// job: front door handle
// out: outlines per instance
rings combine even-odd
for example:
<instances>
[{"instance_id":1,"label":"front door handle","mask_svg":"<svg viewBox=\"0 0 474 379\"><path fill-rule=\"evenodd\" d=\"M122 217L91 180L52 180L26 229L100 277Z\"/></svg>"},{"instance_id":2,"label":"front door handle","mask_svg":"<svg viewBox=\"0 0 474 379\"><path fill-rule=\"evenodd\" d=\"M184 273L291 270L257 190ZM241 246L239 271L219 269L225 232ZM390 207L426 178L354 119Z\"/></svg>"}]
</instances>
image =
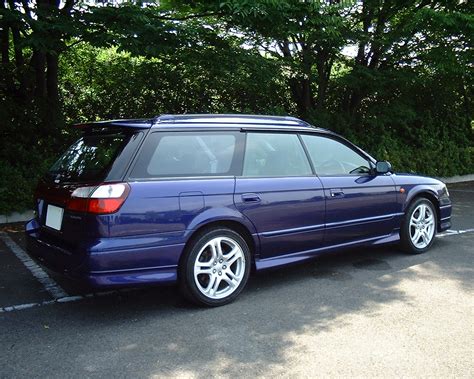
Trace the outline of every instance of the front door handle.
<instances>
[{"instance_id":1,"label":"front door handle","mask_svg":"<svg viewBox=\"0 0 474 379\"><path fill-rule=\"evenodd\" d=\"M253 193L245 193L241 195L242 200L247 203L257 203L261 201L260 197L257 194Z\"/></svg>"},{"instance_id":2,"label":"front door handle","mask_svg":"<svg viewBox=\"0 0 474 379\"><path fill-rule=\"evenodd\" d=\"M341 189L331 189L330 192L330 196L333 198L340 197L344 197L344 191Z\"/></svg>"}]
</instances>

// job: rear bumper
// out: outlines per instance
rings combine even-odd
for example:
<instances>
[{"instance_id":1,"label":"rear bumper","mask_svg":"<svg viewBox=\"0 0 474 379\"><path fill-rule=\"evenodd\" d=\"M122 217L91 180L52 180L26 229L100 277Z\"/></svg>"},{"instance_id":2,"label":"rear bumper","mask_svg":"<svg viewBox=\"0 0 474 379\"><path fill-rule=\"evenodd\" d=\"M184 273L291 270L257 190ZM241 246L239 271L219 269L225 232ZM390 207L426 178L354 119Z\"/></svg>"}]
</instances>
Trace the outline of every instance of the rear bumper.
<instances>
[{"instance_id":1,"label":"rear bumper","mask_svg":"<svg viewBox=\"0 0 474 379\"><path fill-rule=\"evenodd\" d=\"M145 285L150 284L171 284L177 282L177 267L158 267L154 268L137 270L130 270L115 272L89 273L81 279L92 287L99 288L121 287Z\"/></svg>"},{"instance_id":2,"label":"rear bumper","mask_svg":"<svg viewBox=\"0 0 474 379\"><path fill-rule=\"evenodd\" d=\"M171 233L149 236L142 236L131 238L105 238L94 241L82 250L71 251L49 243L42 239L36 221L32 220L26 226L26 244L27 250L31 257L48 269L58 274L84 283L97 288L123 287L150 284L173 283L177 281L177 269L180 256L185 244L179 240L182 235Z\"/></svg>"}]
</instances>

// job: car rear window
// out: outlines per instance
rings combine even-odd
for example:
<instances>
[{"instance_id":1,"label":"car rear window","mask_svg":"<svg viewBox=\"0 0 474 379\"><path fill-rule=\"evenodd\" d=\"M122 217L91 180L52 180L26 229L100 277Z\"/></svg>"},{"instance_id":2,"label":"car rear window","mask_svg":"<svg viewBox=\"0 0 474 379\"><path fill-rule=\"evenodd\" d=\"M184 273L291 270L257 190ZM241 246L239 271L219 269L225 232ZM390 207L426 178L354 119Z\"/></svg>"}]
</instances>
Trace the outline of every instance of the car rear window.
<instances>
[{"instance_id":1,"label":"car rear window","mask_svg":"<svg viewBox=\"0 0 474 379\"><path fill-rule=\"evenodd\" d=\"M210 132L192 133L186 132L168 133L158 132L150 135L146 141L135 166L131 173L131 178L140 178L198 176L219 176L232 175L237 136L233 133L217 132Z\"/></svg>"},{"instance_id":2,"label":"car rear window","mask_svg":"<svg viewBox=\"0 0 474 379\"><path fill-rule=\"evenodd\" d=\"M95 134L83 136L67 149L67 151L56 161L46 175L57 183L62 182L94 182L104 180L113 167L114 163L124 150L131 150L126 149L127 145L135 145L138 138L141 133L121 133L105 134L99 135Z\"/></svg>"}]
</instances>

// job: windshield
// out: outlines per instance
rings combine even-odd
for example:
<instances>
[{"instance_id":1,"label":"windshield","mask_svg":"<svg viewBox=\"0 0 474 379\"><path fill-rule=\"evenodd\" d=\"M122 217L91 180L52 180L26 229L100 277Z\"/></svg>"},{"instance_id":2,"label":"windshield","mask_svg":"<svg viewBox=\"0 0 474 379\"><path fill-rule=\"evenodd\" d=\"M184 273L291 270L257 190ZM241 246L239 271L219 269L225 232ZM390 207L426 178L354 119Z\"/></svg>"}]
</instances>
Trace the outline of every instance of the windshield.
<instances>
[{"instance_id":1,"label":"windshield","mask_svg":"<svg viewBox=\"0 0 474 379\"><path fill-rule=\"evenodd\" d=\"M116 133L117 134L99 135L88 135L84 136L74 143L56 162L48 172L48 176L57 183L62 182L91 182L104 180L116 158L121 152L133 136L132 134Z\"/></svg>"}]
</instances>

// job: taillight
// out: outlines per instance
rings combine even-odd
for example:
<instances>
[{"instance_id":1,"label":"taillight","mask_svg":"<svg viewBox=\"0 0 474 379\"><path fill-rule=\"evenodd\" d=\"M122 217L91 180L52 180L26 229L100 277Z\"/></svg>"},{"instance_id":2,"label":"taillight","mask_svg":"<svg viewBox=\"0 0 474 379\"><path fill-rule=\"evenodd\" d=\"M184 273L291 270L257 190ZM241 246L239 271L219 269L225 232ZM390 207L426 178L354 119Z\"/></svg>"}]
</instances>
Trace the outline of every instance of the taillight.
<instances>
[{"instance_id":1,"label":"taillight","mask_svg":"<svg viewBox=\"0 0 474 379\"><path fill-rule=\"evenodd\" d=\"M118 211L126 199L130 190L128 183L115 183L113 184L104 184L97 186L80 187L74 190L68 202L67 207L69 210L97 214L109 214Z\"/></svg>"}]
</instances>

